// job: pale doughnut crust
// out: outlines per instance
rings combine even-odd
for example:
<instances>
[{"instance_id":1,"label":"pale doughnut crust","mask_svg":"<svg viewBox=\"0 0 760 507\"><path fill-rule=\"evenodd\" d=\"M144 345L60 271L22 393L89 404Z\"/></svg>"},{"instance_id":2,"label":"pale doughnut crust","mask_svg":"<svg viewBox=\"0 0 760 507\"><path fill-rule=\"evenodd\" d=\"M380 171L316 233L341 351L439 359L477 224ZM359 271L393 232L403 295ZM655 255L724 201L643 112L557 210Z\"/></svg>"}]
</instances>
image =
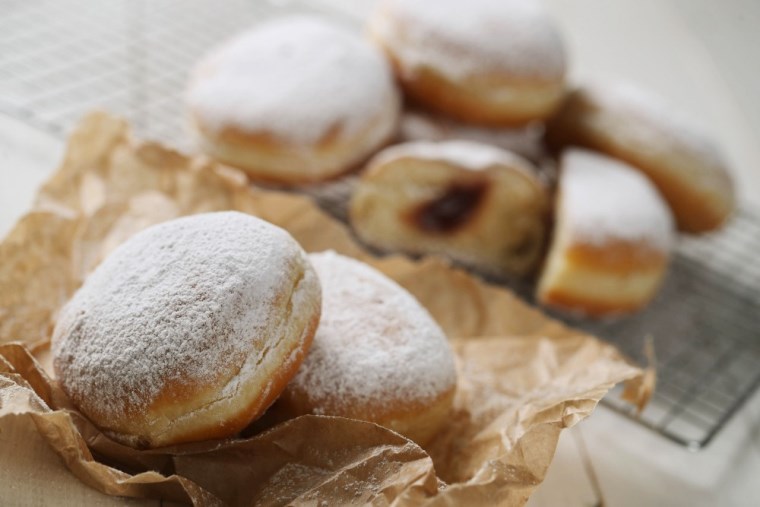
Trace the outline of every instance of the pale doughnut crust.
<instances>
[{"instance_id":1,"label":"pale doughnut crust","mask_svg":"<svg viewBox=\"0 0 760 507\"><path fill-rule=\"evenodd\" d=\"M389 67L378 50L359 36L318 17L308 16L291 16L264 23L240 35L208 55L195 69L186 97L192 121L199 134L201 147L212 157L245 170L256 179L286 183L306 183L329 179L350 170L390 138L396 130L400 108L400 99Z\"/></svg>"},{"instance_id":2,"label":"pale doughnut crust","mask_svg":"<svg viewBox=\"0 0 760 507\"><path fill-rule=\"evenodd\" d=\"M321 281L323 289L323 316L311 349L299 372L283 393L279 402L291 414L313 414L340 416L370 421L391 428L422 445L429 441L448 417L456 386L456 373L453 354L441 329L423 307L403 288L366 264L331 252L310 255L310 259Z\"/></svg>"},{"instance_id":3,"label":"pale doughnut crust","mask_svg":"<svg viewBox=\"0 0 760 507\"><path fill-rule=\"evenodd\" d=\"M434 253L441 254L495 276L526 275L537 267L544 249L549 201L547 189L538 177L532 164L518 156L495 147L467 141L447 141L438 143L421 142L407 143L386 149L374 158L363 175L350 202L349 214L352 225L361 239L374 247L388 251L402 251L414 254Z\"/></svg>"},{"instance_id":4,"label":"pale doughnut crust","mask_svg":"<svg viewBox=\"0 0 760 507\"><path fill-rule=\"evenodd\" d=\"M639 172L623 163L605 156L582 150L570 150L562 155L554 234L549 253L537 285L537 300L544 304L589 317L607 317L635 312L647 304L654 296L665 274L674 239L673 219L670 211L654 186Z\"/></svg>"},{"instance_id":5,"label":"pale doughnut crust","mask_svg":"<svg viewBox=\"0 0 760 507\"><path fill-rule=\"evenodd\" d=\"M533 0L477 0L470 2L424 0L420 1L383 0L374 12L369 25L370 36L386 53L402 86L408 95L421 104L466 122L490 126L519 126L549 116L560 103L565 89L566 58L562 41L556 28L542 8Z\"/></svg>"},{"instance_id":6,"label":"pale doughnut crust","mask_svg":"<svg viewBox=\"0 0 760 507\"><path fill-rule=\"evenodd\" d=\"M319 320L321 300L320 284L302 249L287 232L252 216L232 211L185 217L148 228L121 245L89 277L60 314L53 335L54 366L59 383L80 411L112 438L133 447L146 448L232 436L264 412L295 374L312 340Z\"/></svg>"},{"instance_id":7,"label":"pale doughnut crust","mask_svg":"<svg viewBox=\"0 0 760 507\"><path fill-rule=\"evenodd\" d=\"M657 96L626 83L607 83L602 82L580 87L570 93L558 112L547 124L547 142L553 150L558 151L565 147L574 145L596 150L623 161L640 170L653 181L673 211L680 231L694 233L708 232L721 227L734 211L736 198L734 187L727 164L715 143L690 119L674 111Z\"/></svg>"}]
</instances>

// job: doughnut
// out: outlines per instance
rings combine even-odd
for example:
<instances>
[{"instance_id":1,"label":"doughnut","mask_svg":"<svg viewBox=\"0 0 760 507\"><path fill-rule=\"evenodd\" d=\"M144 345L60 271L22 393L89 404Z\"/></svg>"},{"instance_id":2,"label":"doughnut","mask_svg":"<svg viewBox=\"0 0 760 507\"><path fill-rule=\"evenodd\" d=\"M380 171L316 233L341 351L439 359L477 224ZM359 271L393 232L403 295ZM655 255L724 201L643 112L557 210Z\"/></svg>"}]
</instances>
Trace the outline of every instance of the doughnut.
<instances>
[{"instance_id":1,"label":"doughnut","mask_svg":"<svg viewBox=\"0 0 760 507\"><path fill-rule=\"evenodd\" d=\"M514 154L488 145L466 141L448 141L439 143L417 142L398 145L384 150L371 160L350 201L349 216L356 233L366 243L383 251L402 251L413 254L435 253L441 254L494 276L524 275L530 273L540 261L546 235L548 206L547 190L529 162Z\"/></svg>"},{"instance_id":2,"label":"doughnut","mask_svg":"<svg viewBox=\"0 0 760 507\"><path fill-rule=\"evenodd\" d=\"M215 159L244 170L254 179L288 185L316 182L333 178L352 169L375 151L395 133L400 107L400 100L390 68L380 52L361 37L317 17L293 16L266 22L227 43L202 60L193 74L186 97L192 121L198 133L202 150Z\"/></svg>"},{"instance_id":3,"label":"doughnut","mask_svg":"<svg viewBox=\"0 0 760 507\"><path fill-rule=\"evenodd\" d=\"M726 163L718 147L692 120L673 110L659 97L627 83L603 82L580 87L570 93L560 110L547 126L547 144L556 151L571 145L588 148L621 160L643 172L653 181L673 211L679 231L691 233L702 233L718 229L733 212L735 205L735 193Z\"/></svg>"},{"instance_id":4,"label":"doughnut","mask_svg":"<svg viewBox=\"0 0 760 507\"><path fill-rule=\"evenodd\" d=\"M294 414L312 414L338 416L369 421L389 428L422 445L429 442L448 417L456 386L456 373L453 355L443 331L412 295L380 272L363 263L329 251L309 256L322 285L323 297L322 317L311 348L299 371L283 393L279 402L285 411Z\"/></svg>"},{"instance_id":5,"label":"doughnut","mask_svg":"<svg viewBox=\"0 0 760 507\"><path fill-rule=\"evenodd\" d=\"M584 316L600 318L632 313L646 305L655 294L664 276L674 241L674 222L671 212L653 184L638 171L617 160L585 150L573 149L562 153L554 232L549 252L537 285L537 300L542 304Z\"/></svg>"},{"instance_id":6,"label":"doughnut","mask_svg":"<svg viewBox=\"0 0 760 507\"><path fill-rule=\"evenodd\" d=\"M116 249L88 278L62 310L53 332L54 370L59 383L76 407L111 439L138 448L152 448L186 442L231 437L268 409L296 372L314 336L321 311L321 291L317 277L302 249L287 232L255 217L236 212L218 212L181 218L146 228Z\"/></svg>"},{"instance_id":7,"label":"doughnut","mask_svg":"<svg viewBox=\"0 0 760 507\"><path fill-rule=\"evenodd\" d=\"M385 51L406 94L415 102L463 121L490 126L516 126L547 117L561 101L564 91L566 60L563 44L557 29L540 4L532 0L475 0L464 2L457 0L381 0L370 18L368 30L371 38Z\"/></svg>"}]
</instances>

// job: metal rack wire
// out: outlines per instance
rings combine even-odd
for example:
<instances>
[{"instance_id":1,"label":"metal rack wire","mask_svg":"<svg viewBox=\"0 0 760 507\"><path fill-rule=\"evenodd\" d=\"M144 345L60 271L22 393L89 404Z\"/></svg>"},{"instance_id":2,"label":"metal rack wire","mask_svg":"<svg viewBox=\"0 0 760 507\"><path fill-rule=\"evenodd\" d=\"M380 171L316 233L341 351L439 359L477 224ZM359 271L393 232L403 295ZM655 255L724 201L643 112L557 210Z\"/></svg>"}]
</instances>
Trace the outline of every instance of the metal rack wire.
<instances>
[{"instance_id":1,"label":"metal rack wire","mask_svg":"<svg viewBox=\"0 0 760 507\"><path fill-rule=\"evenodd\" d=\"M97 3L84 0L0 0L0 111L64 136L84 113L94 108L106 109L129 119L139 136L164 141L184 150L191 146L186 131L182 95L189 69L208 48L255 22L286 10L325 10L327 2L316 2L228 0L220 3L209 0L115 0ZM651 403L637 420L673 440L695 449L706 445L760 383L760 265L753 260L760 247L760 215L741 212L727 229L709 238L683 239L659 297L646 311L628 319L606 323L570 322L611 341L633 358L642 361L644 337L653 335L658 359L658 386ZM604 399L607 405L630 415L632 409L613 395ZM351 23L347 11L331 12Z\"/></svg>"},{"instance_id":2,"label":"metal rack wire","mask_svg":"<svg viewBox=\"0 0 760 507\"><path fill-rule=\"evenodd\" d=\"M589 324L578 322L574 324L613 342L625 353L643 363L644 338L649 334L654 338L658 377L657 388L649 405L639 417L640 422L675 441L696 450L706 445L760 384L760 266L753 259L760 246L760 220L757 214L741 211L726 229L708 238L683 238L663 287L656 299L646 310L632 317L615 322ZM633 416L632 408L613 395L605 398L605 404Z\"/></svg>"}]
</instances>

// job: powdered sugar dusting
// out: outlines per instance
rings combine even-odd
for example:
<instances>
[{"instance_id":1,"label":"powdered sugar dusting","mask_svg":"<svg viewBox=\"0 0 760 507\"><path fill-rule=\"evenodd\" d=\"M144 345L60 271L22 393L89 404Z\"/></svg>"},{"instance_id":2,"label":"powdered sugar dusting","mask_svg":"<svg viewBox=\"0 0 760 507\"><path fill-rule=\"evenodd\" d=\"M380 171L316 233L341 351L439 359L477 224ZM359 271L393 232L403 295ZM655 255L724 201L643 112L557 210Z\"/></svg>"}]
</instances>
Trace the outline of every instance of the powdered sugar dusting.
<instances>
[{"instance_id":1,"label":"powdered sugar dusting","mask_svg":"<svg viewBox=\"0 0 760 507\"><path fill-rule=\"evenodd\" d=\"M230 125L250 133L272 133L288 140L311 143L319 141L324 135L336 128L338 134L357 132L383 113L384 109L398 107L398 97L388 65L376 49L358 36L316 17L296 16L267 22L241 35L208 56L197 68L187 96L188 104L205 126L217 132Z\"/></svg>"},{"instance_id":2,"label":"powdered sugar dusting","mask_svg":"<svg viewBox=\"0 0 760 507\"><path fill-rule=\"evenodd\" d=\"M611 240L634 241L646 241L654 247L666 252L671 249L674 238L674 224L672 214L653 184L639 172L623 163L588 151L572 149L562 155L560 181L561 203L560 216L572 235L593 244L602 244Z\"/></svg>"},{"instance_id":3,"label":"powdered sugar dusting","mask_svg":"<svg viewBox=\"0 0 760 507\"><path fill-rule=\"evenodd\" d=\"M534 177L536 173L533 164L518 155L496 147L472 141L454 140L456 141L430 142L420 141L401 144L390 147L384 150L371 161L370 165L378 165L409 157L444 162L465 169L474 171L485 170L497 165L502 165L520 170Z\"/></svg>"},{"instance_id":4,"label":"powdered sugar dusting","mask_svg":"<svg viewBox=\"0 0 760 507\"><path fill-rule=\"evenodd\" d=\"M392 400L427 402L454 386L456 378L453 356L443 332L422 306L405 290L370 266L332 252L309 255L323 288L323 307L322 316L311 350L290 386L307 394L311 402L319 406L321 400L339 400L347 405L383 405Z\"/></svg>"},{"instance_id":5,"label":"powdered sugar dusting","mask_svg":"<svg viewBox=\"0 0 760 507\"><path fill-rule=\"evenodd\" d=\"M254 217L236 212L219 212L182 218L147 228L119 247L92 273L62 312L54 333L53 349L57 370L68 392L110 414L121 415L149 406L168 383L196 384L210 382L237 372L251 355L261 354L271 344L272 338L265 330L280 316L273 302L297 264L302 262L303 251L285 231Z\"/></svg>"},{"instance_id":6,"label":"powdered sugar dusting","mask_svg":"<svg viewBox=\"0 0 760 507\"><path fill-rule=\"evenodd\" d=\"M413 73L422 66L430 66L453 79L485 74L497 70L504 71L517 78L536 78L555 79L564 76L566 64L563 44L558 32L542 5L535 0L384 0L373 19L372 30L400 59L405 72Z\"/></svg>"}]
</instances>

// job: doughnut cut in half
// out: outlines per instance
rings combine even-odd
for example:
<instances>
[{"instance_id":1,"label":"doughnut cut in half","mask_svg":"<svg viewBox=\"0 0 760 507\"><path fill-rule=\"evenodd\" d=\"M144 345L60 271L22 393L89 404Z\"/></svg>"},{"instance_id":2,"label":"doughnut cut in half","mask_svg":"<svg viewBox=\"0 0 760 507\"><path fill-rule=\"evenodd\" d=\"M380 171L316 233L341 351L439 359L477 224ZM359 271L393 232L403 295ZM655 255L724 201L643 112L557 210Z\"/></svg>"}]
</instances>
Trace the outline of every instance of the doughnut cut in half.
<instances>
[{"instance_id":1,"label":"doughnut cut in half","mask_svg":"<svg viewBox=\"0 0 760 507\"><path fill-rule=\"evenodd\" d=\"M496 276L525 275L531 272L540 261L545 239L548 200L547 191L532 165L522 158L509 152L483 144L461 141L450 141L438 143L418 142L394 146L382 152L371 161L350 202L350 220L359 237L368 244L385 251L399 251L415 254L436 253Z\"/></svg>"},{"instance_id":2,"label":"doughnut cut in half","mask_svg":"<svg viewBox=\"0 0 760 507\"><path fill-rule=\"evenodd\" d=\"M638 171L614 159L582 150L571 150L564 153L561 160L555 228L548 256L538 283L537 298L540 303L584 316L597 318L632 313L643 307L654 297L666 271L674 240L674 227L671 212L653 184Z\"/></svg>"}]
</instances>

